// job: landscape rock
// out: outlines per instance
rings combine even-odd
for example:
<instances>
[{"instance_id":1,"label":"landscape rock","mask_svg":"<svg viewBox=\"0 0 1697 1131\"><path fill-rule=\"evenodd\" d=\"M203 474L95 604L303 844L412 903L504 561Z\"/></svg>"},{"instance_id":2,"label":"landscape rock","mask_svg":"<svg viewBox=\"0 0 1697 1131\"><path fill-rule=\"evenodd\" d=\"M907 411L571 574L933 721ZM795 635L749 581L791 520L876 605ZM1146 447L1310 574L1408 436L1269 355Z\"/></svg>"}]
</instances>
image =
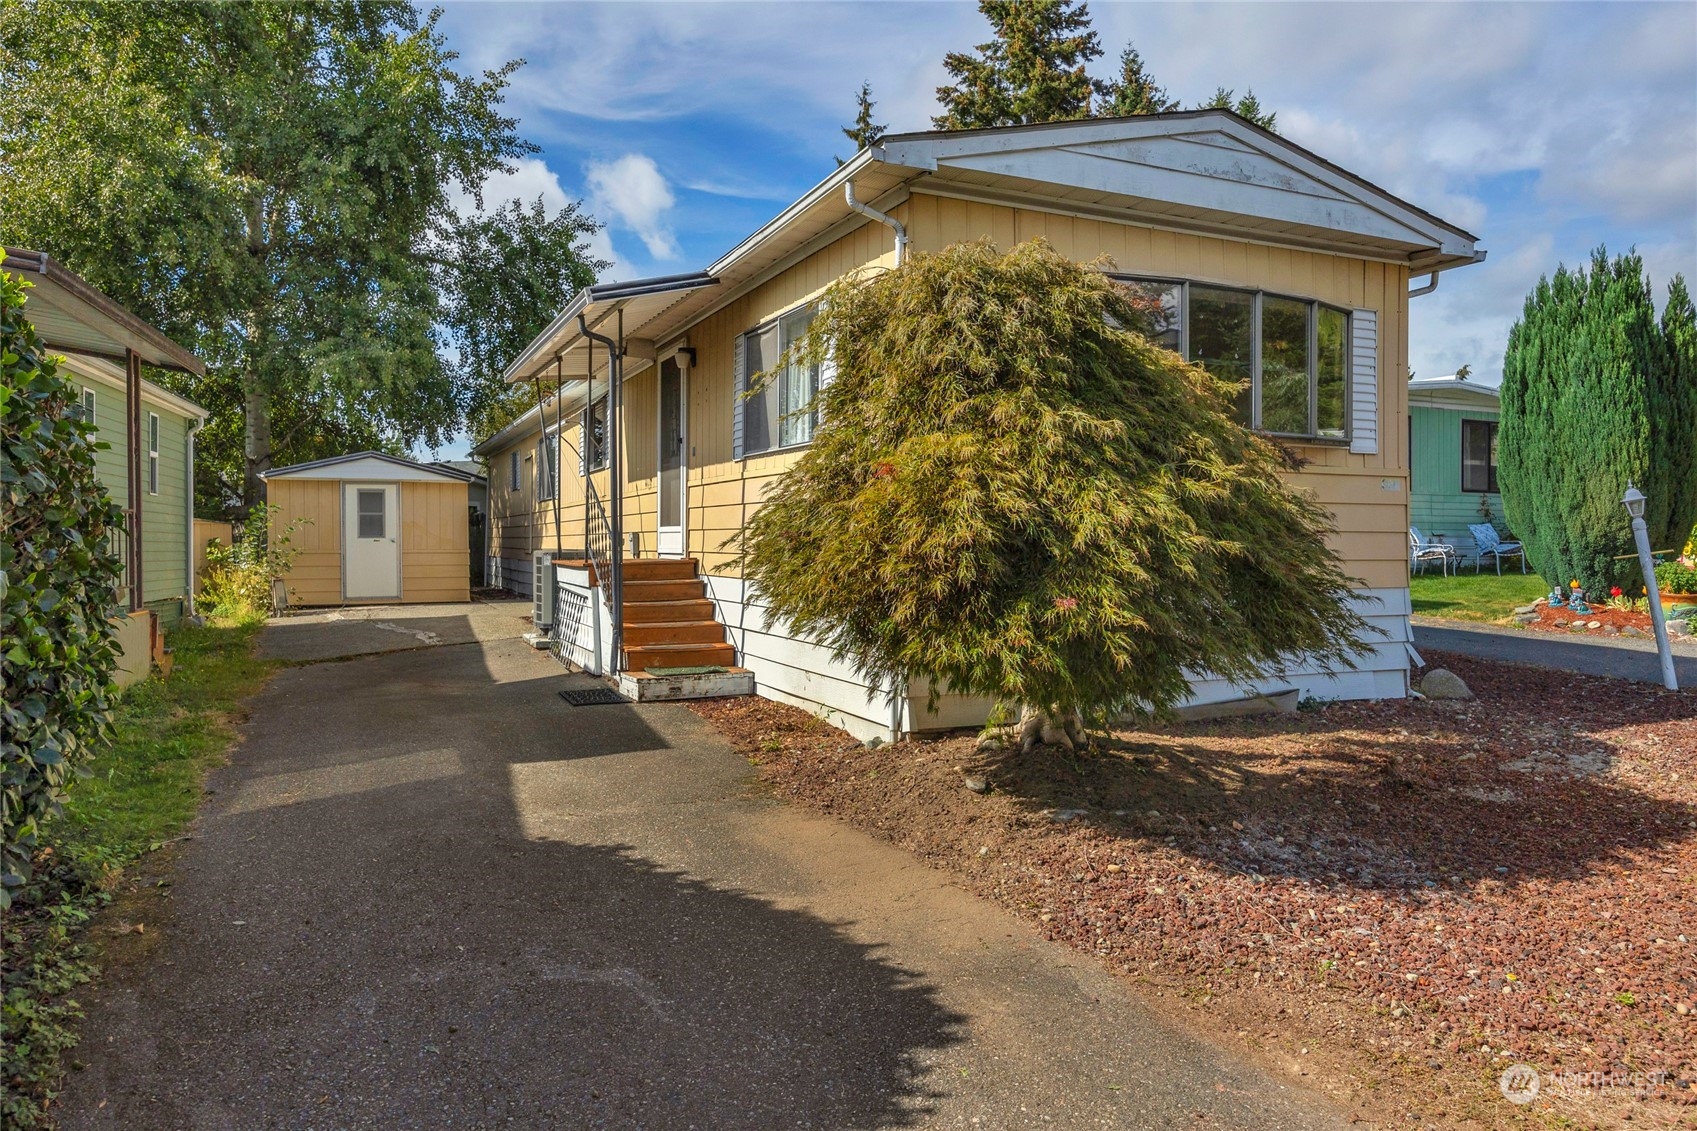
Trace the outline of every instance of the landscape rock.
<instances>
[{"instance_id":1,"label":"landscape rock","mask_svg":"<svg viewBox=\"0 0 1697 1131\"><path fill-rule=\"evenodd\" d=\"M1621 635L1636 638L1644 638L1649 636L1650 634L1634 626L1626 626L1621 631Z\"/></svg>"},{"instance_id":2,"label":"landscape rock","mask_svg":"<svg viewBox=\"0 0 1697 1131\"><path fill-rule=\"evenodd\" d=\"M1087 810L1073 808L1055 809L1050 816L1052 820L1059 823L1065 823L1077 820L1087 815Z\"/></svg>"},{"instance_id":3,"label":"landscape rock","mask_svg":"<svg viewBox=\"0 0 1697 1131\"><path fill-rule=\"evenodd\" d=\"M1591 620L1586 625L1587 628L1592 629L1602 628L1601 621Z\"/></svg>"},{"instance_id":4,"label":"landscape rock","mask_svg":"<svg viewBox=\"0 0 1697 1131\"><path fill-rule=\"evenodd\" d=\"M1691 620L1682 619L1668 622L1667 629L1670 636L1690 636L1693 632Z\"/></svg>"},{"instance_id":5,"label":"landscape rock","mask_svg":"<svg viewBox=\"0 0 1697 1131\"><path fill-rule=\"evenodd\" d=\"M977 794L983 794L988 792L990 786L986 778L974 776L967 776L964 780L964 785L968 790Z\"/></svg>"},{"instance_id":6,"label":"landscape rock","mask_svg":"<svg viewBox=\"0 0 1697 1131\"><path fill-rule=\"evenodd\" d=\"M1516 615L1536 614L1538 607L1536 603L1526 605L1517 607L1513 610Z\"/></svg>"},{"instance_id":7,"label":"landscape rock","mask_svg":"<svg viewBox=\"0 0 1697 1131\"><path fill-rule=\"evenodd\" d=\"M1473 694L1465 682L1458 676L1446 669L1438 668L1427 673L1421 681L1420 690L1427 698L1436 699L1465 700L1474 698Z\"/></svg>"},{"instance_id":8,"label":"landscape rock","mask_svg":"<svg viewBox=\"0 0 1697 1131\"><path fill-rule=\"evenodd\" d=\"M1517 613L1514 618L1518 622L1524 624L1536 623L1540 618L1536 612L1530 613Z\"/></svg>"}]
</instances>

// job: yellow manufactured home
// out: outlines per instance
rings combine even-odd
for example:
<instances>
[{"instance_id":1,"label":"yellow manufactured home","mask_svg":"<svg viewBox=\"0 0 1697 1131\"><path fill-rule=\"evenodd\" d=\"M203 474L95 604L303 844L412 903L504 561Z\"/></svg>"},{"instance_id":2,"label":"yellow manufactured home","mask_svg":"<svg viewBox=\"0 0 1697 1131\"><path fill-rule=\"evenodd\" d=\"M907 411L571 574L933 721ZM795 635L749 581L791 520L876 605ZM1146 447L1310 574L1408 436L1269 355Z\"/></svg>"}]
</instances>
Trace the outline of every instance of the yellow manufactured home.
<instances>
[{"instance_id":1,"label":"yellow manufactured home","mask_svg":"<svg viewBox=\"0 0 1697 1131\"><path fill-rule=\"evenodd\" d=\"M398 603L456 603L470 600L469 488L477 476L445 464L426 464L369 451L274 469L264 474L268 503L275 507L270 533L274 545L286 532L296 556L285 579L291 604L310 606Z\"/></svg>"},{"instance_id":2,"label":"yellow manufactured home","mask_svg":"<svg viewBox=\"0 0 1697 1131\"><path fill-rule=\"evenodd\" d=\"M569 559L538 606L560 602L576 660L596 671L728 663L752 672L760 694L819 711L863 737L978 722L985 705L949 697L927 712L928 688L871 688L815 644L771 623L725 547L823 423L803 410L828 375L794 366L748 398L749 378L769 368L804 327L821 293L848 274L894 268L902 255L985 238L1004 248L1039 236L1071 258L1094 262L1160 300L1165 344L1212 369L1249 380L1242 419L1296 447L1309 463L1292 478L1331 509L1346 570L1362 581L1361 611L1388 634L1349 671L1302 667L1281 683L1324 698L1404 697L1410 660L1408 577L1407 318L1409 299L1435 287L1438 273L1482 260L1475 237L1229 112L1214 110L1003 129L890 136L863 152L702 273L587 288L510 366L507 379L541 390L538 407L475 449L489 466L492 553L527 593L542 561ZM1235 698L1247 691L1197 673L1194 702ZM605 573L629 576L613 605ZM674 635L636 625L676 625ZM626 565L611 569L615 543Z\"/></svg>"}]
</instances>

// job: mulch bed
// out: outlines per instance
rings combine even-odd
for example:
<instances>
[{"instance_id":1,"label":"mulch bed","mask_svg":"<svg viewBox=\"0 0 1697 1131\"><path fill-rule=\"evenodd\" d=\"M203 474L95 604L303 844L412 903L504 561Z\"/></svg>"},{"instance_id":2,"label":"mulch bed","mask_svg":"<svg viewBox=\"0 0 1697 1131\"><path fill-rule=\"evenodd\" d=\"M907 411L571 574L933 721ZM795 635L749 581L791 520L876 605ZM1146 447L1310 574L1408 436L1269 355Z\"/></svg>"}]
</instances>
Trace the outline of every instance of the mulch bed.
<instances>
[{"instance_id":1,"label":"mulch bed","mask_svg":"<svg viewBox=\"0 0 1697 1131\"><path fill-rule=\"evenodd\" d=\"M1428 653L1471 685L1477 700L1334 704L1299 714L1120 732L1108 749L1089 755L980 753L970 733L868 747L806 713L758 698L691 704L733 740L777 793L897 843L1151 991L1183 1004L1202 1028L1402 1126L1498 1126L1530 1113L1571 1126L1687 1126L1697 1108L1697 694ZM1522 1061L1549 1073L1667 1074L1661 1086L1548 1089L1530 1108L1511 1108L1496 1091L1501 1069Z\"/></svg>"},{"instance_id":2,"label":"mulch bed","mask_svg":"<svg viewBox=\"0 0 1697 1131\"><path fill-rule=\"evenodd\" d=\"M1524 623L1524 627L1534 630L1578 634L1605 635L1619 635L1622 629L1630 628L1646 637L1651 636L1652 622L1648 611L1633 611L1594 605L1588 614L1576 614L1566 607L1553 608L1541 603L1536 610L1538 619ZM1590 627L1592 623L1598 624L1595 629Z\"/></svg>"}]
</instances>

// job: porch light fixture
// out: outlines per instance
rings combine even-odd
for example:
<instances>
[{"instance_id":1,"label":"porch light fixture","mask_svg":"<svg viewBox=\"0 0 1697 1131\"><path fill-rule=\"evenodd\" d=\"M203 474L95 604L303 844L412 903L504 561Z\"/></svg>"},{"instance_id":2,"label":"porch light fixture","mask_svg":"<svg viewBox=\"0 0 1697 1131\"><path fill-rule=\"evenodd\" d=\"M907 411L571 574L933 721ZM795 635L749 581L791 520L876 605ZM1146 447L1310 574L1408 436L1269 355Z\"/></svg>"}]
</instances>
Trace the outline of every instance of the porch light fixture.
<instances>
[{"instance_id":1,"label":"porch light fixture","mask_svg":"<svg viewBox=\"0 0 1697 1131\"><path fill-rule=\"evenodd\" d=\"M1646 498L1630 481L1621 501L1630 517L1659 655L1664 687L1673 692L1679 689L1656 577L1653 558L1644 517Z\"/></svg>"}]
</instances>

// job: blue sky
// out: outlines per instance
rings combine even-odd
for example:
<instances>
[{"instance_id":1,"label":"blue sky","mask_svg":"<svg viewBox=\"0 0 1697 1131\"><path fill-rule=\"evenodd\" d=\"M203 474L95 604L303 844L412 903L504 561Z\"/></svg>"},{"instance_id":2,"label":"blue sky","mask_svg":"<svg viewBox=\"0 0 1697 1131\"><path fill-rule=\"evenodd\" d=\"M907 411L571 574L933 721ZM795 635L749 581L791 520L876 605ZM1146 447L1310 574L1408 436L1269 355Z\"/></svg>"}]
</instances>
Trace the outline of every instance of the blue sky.
<instances>
[{"instance_id":1,"label":"blue sky","mask_svg":"<svg viewBox=\"0 0 1697 1131\"><path fill-rule=\"evenodd\" d=\"M1697 3L1394 4L1191 4L1095 2L1090 9L1105 50L1103 75L1128 41L1136 45L1156 79L1190 106L1222 86L1253 89L1289 138L1480 236L1488 262L1446 275L1438 291L1412 303L1410 365L1421 376L1437 376L1469 363L1477 379L1496 382L1507 332L1538 275L1584 260L1595 245L1639 249L1660 295L1676 270L1697 281ZM850 146L843 136L861 80L871 81L879 120L895 130L928 129L946 51L968 49L985 39L987 25L971 3L792 3L448 3L439 26L467 70L526 59L509 92L508 109L541 152L485 186L491 199L544 196L553 205L581 198L606 226L597 250L616 262L609 279L665 274L702 268L831 171Z\"/></svg>"}]
</instances>

